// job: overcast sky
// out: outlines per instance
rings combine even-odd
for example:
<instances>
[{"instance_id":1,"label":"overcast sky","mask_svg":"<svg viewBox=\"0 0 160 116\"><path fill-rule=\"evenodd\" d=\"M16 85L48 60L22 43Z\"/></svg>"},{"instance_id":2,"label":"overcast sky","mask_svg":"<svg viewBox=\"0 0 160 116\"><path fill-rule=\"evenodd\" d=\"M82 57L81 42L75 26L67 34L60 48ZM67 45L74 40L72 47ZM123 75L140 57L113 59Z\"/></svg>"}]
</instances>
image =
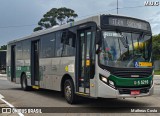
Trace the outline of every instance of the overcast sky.
<instances>
[{"instance_id":1,"label":"overcast sky","mask_svg":"<svg viewBox=\"0 0 160 116\"><path fill-rule=\"evenodd\" d=\"M116 7L116 1L118 0L0 0L0 46L6 44L7 44L8 41L20 38L30 34L33 32L34 27L36 27L37 22L42 18L43 14L44 14L52 8L67 7L73 9L78 14L79 18L77 18L77 20L101 13L108 14L116 14L116 10L112 10L117 8ZM160 33L160 5L158 6L145 7L129 8L124 8L122 7L127 7L144 6L144 1L146 0L119 0L119 7L124 9L119 9L119 14L147 20L151 23L153 34L157 34Z\"/></svg>"}]
</instances>

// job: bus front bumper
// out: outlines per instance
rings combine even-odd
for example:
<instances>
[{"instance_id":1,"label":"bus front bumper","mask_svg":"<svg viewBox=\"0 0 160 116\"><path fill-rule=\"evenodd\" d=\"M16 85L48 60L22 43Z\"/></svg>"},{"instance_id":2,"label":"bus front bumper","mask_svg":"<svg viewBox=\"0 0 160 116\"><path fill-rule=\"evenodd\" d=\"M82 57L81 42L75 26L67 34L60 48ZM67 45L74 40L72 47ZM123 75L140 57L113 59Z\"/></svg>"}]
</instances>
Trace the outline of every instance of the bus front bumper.
<instances>
[{"instance_id":1,"label":"bus front bumper","mask_svg":"<svg viewBox=\"0 0 160 116\"><path fill-rule=\"evenodd\" d=\"M154 84L152 84L152 86L147 90L149 91L145 93L141 93L137 95L132 95L129 93L124 93L126 94L120 93L119 89L115 89L107 85L101 81L100 80L100 84L98 88L98 97L103 98L131 98L140 97L149 96L153 94L154 90ZM127 89L130 90L128 88L123 88L127 90ZM139 88L136 90L140 89L144 89L142 88Z\"/></svg>"},{"instance_id":2,"label":"bus front bumper","mask_svg":"<svg viewBox=\"0 0 160 116\"><path fill-rule=\"evenodd\" d=\"M154 89L154 85L152 85L152 86L147 93L141 93L138 95L124 94L120 94L118 90L116 93L117 98L127 98L140 97L148 96L153 95Z\"/></svg>"}]
</instances>

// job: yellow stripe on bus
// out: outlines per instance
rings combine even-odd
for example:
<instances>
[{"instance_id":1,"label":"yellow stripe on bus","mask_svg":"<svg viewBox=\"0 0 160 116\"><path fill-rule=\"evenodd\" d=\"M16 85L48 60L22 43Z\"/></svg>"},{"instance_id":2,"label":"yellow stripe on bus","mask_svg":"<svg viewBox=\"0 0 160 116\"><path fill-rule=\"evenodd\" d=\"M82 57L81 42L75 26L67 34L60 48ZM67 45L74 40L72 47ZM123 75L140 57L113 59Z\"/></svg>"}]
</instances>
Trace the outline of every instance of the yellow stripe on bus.
<instances>
[{"instance_id":1,"label":"yellow stripe on bus","mask_svg":"<svg viewBox=\"0 0 160 116\"><path fill-rule=\"evenodd\" d=\"M82 93L80 92L75 92L78 94L88 96L89 94Z\"/></svg>"},{"instance_id":2,"label":"yellow stripe on bus","mask_svg":"<svg viewBox=\"0 0 160 116\"><path fill-rule=\"evenodd\" d=\"M33 89L39 89L39 86L32 86Z\"/></svg>"},{"instance_id":3,"label":"yellow stripe on bus","mask_svg":"<svg viewBox=\"0 0 160 116\"><path fill-rule=\"evenodd\" d=\"M139 66L145 66L152 67L152 63L150 62L139 62Z\"/></svg>"}]
</instances>

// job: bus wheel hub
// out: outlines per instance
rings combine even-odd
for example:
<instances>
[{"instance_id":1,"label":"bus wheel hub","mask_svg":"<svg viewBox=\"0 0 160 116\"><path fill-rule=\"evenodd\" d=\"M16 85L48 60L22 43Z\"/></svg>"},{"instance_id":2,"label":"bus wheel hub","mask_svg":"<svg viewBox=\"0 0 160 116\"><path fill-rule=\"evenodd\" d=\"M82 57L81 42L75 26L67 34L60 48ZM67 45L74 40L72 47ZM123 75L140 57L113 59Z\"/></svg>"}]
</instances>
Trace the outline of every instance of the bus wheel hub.
<instances>
[{"instance_id":1,"label":"bus wheel hub","mask_svg":"<svg viewBox=\"0 0 160 116\"><path fill-rule=\"evenodd\" d=\"M66 86L65 92L66 94L67 99L70 99L71 95L71 87L70 86Z\"/></svg>"}]
</instances>

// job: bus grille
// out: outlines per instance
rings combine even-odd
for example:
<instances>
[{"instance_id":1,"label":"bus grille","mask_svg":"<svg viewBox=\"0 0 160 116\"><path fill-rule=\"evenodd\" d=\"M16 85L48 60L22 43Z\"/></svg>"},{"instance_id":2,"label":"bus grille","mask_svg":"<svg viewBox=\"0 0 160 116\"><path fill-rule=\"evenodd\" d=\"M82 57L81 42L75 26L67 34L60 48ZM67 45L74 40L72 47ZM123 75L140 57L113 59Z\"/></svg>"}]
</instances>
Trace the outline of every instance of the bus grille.
<instances>
[{"instance_id":1,"label":"bus grille","mask_svg":"<svg viewBox=\"0 0 160 116\"><path fill-rule=\"evenodd\" d=\"M135 68L131 68L133 69L118 69L113 71L112 74L118 77L127 78L135 78L136 75L138 77L136 78L140 78L149 77L151 74L152 76L152 69L148 68L150 69L145 68L147 69Z\"/></svg>"}]
</instances>

